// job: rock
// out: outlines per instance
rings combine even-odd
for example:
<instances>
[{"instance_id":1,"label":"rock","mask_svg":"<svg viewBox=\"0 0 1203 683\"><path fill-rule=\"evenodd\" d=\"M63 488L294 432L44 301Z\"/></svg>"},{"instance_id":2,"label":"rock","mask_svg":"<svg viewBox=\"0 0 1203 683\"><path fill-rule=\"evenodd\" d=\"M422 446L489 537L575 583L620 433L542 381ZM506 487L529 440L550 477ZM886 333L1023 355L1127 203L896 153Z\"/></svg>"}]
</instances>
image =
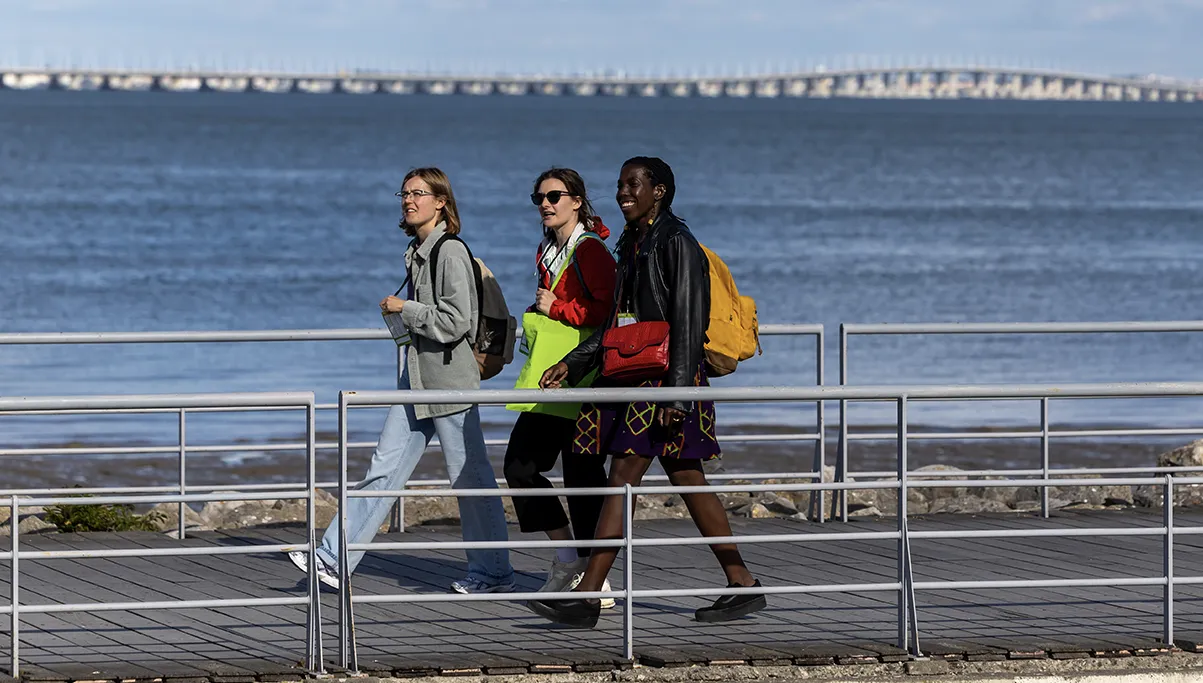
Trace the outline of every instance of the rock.
<instances>
[{"instance_id":1,"label":"rock","mask_svg":"<svg viewBox=\"0 0 1203 683\"><path fill-rule=\"evenodd\" d=\"M222 528L221 521L237 509L253 502L259 503L275 501L259 501L231 500L229 501L211 501L206 503L200 512L201 517L206 525L212 528ZM223 494L238 495L234 491L219 491L214 494Z\"/></svg>"},{"instance_id":2,"label":"rock","mask_svg":"<svg viewBox=\"0 0 1203 683\"><path fill-rule=\"evenodd\" d=\"M928 509L929 514L945 513L960 514L974 514L996 512L1010 512L1013 508L1001 501L988 499L977 496L967 496L957 499L945 499L934 501Z\"/></svg>"},{"instance_id":3,"label":"rock","mask_svg":"<svg viewBox=\"0 0 1203 683\"><path fill-rule=\"evenodd\" d=\"M338 497L326 490L320 488L315 491L315 507L331 506L337 508L338 504Z\"/></svg>"},{"instance_id":4,"label":"rock","mask_svg":"<svg viewBox=\"0 0 1203 683\"><path fill-rule=\"evenodd\" d=\"M254 500L230 510L226 510L222 516L215 515L218 510L212 510L208 516L202 512L201 517L203 523L213 528L244 528L262 525L288 523L305 523L307 516L307 506L305 500ZM315 507L316 525L319 530L324 528L334 516L336 509L325 506L319 509Z\"/></svg>"},{"instance_id":5,"label":"rock","mask_svg":"<svg viewBox=\"0 0 1203 683\"><path fill-rule=\"evenodd\" d=\"M34 515L31 515L21 520L18 526L18 532L23 535L28 534L53 533L58 531L56 526Z\"/></svg>"},{"instance_id":6,"label":"rock","mask_svg":"<svg viewBox=\"0 0 1203 683\"><path fill-rule=\"evenodd\" d=\"M1039 489L1032 487L1024 487L1009 486L1005 487L982 487L981 497L1003 503L1014 509L1018 509L1026 503L1039 503L1040 499ZM998 479L1001 477L987 477L987 479Z\"/></svg>"},{"instance_id":7,"label":"rock","mask_svg":"<svg viewBox=\"0 0 1203 683\"><path fill-rule=\"evenodd\" d=\"M866 507L859 507L855 510L850 508L848 515L850 518L855 517L881 517L885 515L876 507L872 506Z\"/></svg>"},{"instance_id":8,"label":"rock","mask_svg":"<svg viewBox=\"0 0 1203 683\"><path fill-rule=\"evenodd\" d=\"M766 507L760 503L756 502L736 509L731 514L742 517L761 519L766 518L778 517Z\"/></svg>"},{"instance_id":9,"label":"rock","mask_svg":"<svg viewBox=\"0 0 1203 683\"><path fill-rule=\"evenodd\" d=\"M1159 467L1203 467L1203 438L1188 444L1164 453L1158 456L1157 461Z\"/></svg>"},{"instance_id":10,"label":"rock","mask_svg":"<svg viewBox=\"0 0 1203 683\"><path fill-rule=\"evenodd\" d=\"M775 515L789 517L799 513L799 511L795 506L793 500L773 493L763 495L758 499L757 503Z\"/></svg>"},{"instance_id":11,"label":"rock","mask_svg":"<svg viewBox=\"0 0 1203 683\"><path fill-rule=\"evenodd\" d=\"M11 517L11 507L0 507L0 525L7 525Z\"/></svg>"},{"instance_id":12,"label":"rock","mask_svg":"<svg viewBox=\"0 0 1203 683\"><path fill-rule=\"evenodd\" d=\"M175 531L178 529L178 503L159 503L143 516L150 520L161 532ZM190 507L185 506L185 530L198 530L206 528L202 516Z\"/></svg>"},{"instance_id":13,"label":"rock","mask_svg":"<svg viewBox=\"0 0 1203 683\"><path fill-rule=\"evenodd\" d=\"M1099 506L1107 504L1109 500L1116 504L1132 505L1134 500L1132 486L1093 486L1088 484L1083 486L1065 487L1050 487L1050 498L1064 499L1076 504L1080 503Z\"/></svg>"},{"instance_id":14,"label":"rock","mask_svg":"<svg viewBox=\"0 0 1203 683\"><path fill-rule=\"evenodd\" d=\"M818 496L820 492L802 491L778 492L781 497L790 499L793 503L795 509L809 515L813 498ZM824 484L835 481L835 467L830 465L823 468L821 480ZM780 483L800 483L798 484L816 483L814 479L791 479ZM832 497L839 492L826 491L826 504L830 510ZM847 481L853 481L850 477Z\"/></svg>"},{"instance_id":15,"label":"rock","mask_svg":"<svg viewBox=\"0 0 1203 683\"><path fill-rule=\"evenodd\" d=\"M954 487L926 488L918 489L927 499L929 506L933 506L939 501L961 499L971 494L966 486ZM921 467L913 471L908 475L911 480L934 480L963 479L967 476L953 477L946 476L940 477L924 477L923 474L929 472L962 472L960 468L947 465L938 464ZM912 502L908 496L908 505Z\"/></svg>"},{"instance_id":16,"label":"rock","mask_svg":"<svg viewBox=\"0 0 1203 683\"><path fill-rule=\"evenodd\" d=\"M897 491L893 489L865 490L861 493L872 494L873 498L865 497L860 500L869 500L869 506L877 508L889 516L895 516L897 508ZM928 510L932 501L925 494L923 489L914 489L908 487L907 510L908 515L925 514ZM850 512L853 506L850 501Z\"/></svg>"},{"instance_id":17,"label":"rock","mask_svg":"<svg viewBox=\"0 0 1203 683\"><path fill-rule=\"evenodd\" d=\"M1141 507L1158 508L1163 507L1164 497L1164 484L1158 483L1131 487L1133 504ZM1174 486L1174 507L1186 507L1203 505L1203 487L1196 485Z\"/></svg>"}]
</instances>

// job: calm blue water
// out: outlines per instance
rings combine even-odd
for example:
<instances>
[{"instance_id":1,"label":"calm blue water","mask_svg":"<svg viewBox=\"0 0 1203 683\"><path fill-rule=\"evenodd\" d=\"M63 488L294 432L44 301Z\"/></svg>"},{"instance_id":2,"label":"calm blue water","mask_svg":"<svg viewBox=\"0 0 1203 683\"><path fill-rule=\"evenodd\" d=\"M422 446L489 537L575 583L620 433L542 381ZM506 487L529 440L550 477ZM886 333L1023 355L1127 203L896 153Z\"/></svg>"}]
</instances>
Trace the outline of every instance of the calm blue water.
<instances>
[{"instance_id":1,"label":"calm blue water","mask_svg":"<svg viewBox=\"0 0 1203 683\"><path fill-rule=\"evenodd\" d=\"M376 302L399 285L404 245L393 194L406 168L433 163L453 178L469 243L499 276L514 311L533 299L533 251L540 229L527 197L534 176L553 163L581 170L607 223L621 222L611 191L622 160L636 154L659 154L677 170L677 208L701 239L724 256L743 291L758 299L762 322L822 322L829 329L827 381L834 382L839 322L1162 320L1200 318L1203 247L1203 107L1186 105L919 103L606 99L470 98L0 92L0 332L266 329L381 326ZM321 401L334 401L338 389L388 389L395 383L391 341L346 343L0 348L0 395L316 390ZM854 339L850 378L856 383L1157 380L1203 380L1203 334L1075 337L947 337ZM0 445L77 440L127 442L174 438L174 421L151 418L97 420L1 417ZM1053 421L1198 425L1198 401L1055 404ZM814 384L814 346L811 340L768 339L765 353L724 382L742 384ZM1036 424L1035 405L979 404L916 407L915 421L942 424ZM230 441L251 434L294 434L299 421L247 417L198 420L194 440ZM739 406L719 409L725 423L812 424L813 409L801 406ZM891 412L864 408L853 419L884 423ZM495 410L486 416L502 434L509 415ZM517 365L491 386L510 386ZM358 426L369 434L378 423L366 416Z\"/></svg>"}]
</instances>

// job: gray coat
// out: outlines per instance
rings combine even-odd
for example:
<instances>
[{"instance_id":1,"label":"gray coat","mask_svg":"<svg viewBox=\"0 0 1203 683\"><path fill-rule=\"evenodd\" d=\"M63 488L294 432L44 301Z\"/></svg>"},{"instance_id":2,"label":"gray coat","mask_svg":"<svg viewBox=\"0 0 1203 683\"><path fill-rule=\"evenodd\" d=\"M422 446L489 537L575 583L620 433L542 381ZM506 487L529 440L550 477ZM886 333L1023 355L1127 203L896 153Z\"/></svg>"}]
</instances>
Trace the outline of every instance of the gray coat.
<instances>
[{"instance_id":1,"label":"gray coat","mask_svg":"<svg viewBox=\"0 0 1203 683\"><path fill-rule=\"evenodd\" d=\"M412 278L414 300L407 300L400 314L411 335L411 344L405 353L410 389L474 390L480 388L480 369L468 339L476 337L479 304L476 300L474 276L467 249L458 241L448 239L440 249L437 273L439 282L432 284L429 259L434 245L445 232L445 224L441 222L422 244L413 239L405 254L405 264ZM419 419L444 416L468 410L470 404L415 405L415 415ZM450 363L446 363L445 344L452 344Z\"/></svg>"}]
</instances>

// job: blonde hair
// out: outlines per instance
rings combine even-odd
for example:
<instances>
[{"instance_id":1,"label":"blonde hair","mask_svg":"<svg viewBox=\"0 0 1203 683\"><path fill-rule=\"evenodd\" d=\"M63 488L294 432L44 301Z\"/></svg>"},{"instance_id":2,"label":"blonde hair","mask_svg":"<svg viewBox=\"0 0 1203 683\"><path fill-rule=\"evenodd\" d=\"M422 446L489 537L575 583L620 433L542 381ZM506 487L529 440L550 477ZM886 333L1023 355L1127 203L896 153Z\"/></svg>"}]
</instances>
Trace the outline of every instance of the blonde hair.
<instances>
[{"instance_id":1,"label":"blonde hair","mask_svg":"<svg viewBox=\"0 0 1203 683\"><path fill-rule=\"evenodd\" d=\"M402 187L412 178L419 178L428 185L435 196L444 200L445 204L441 210L442 220L446 225L445 233L453 235L458 234L462 228L456 203L449 179L443 171L435 166L411 169L405 176L402 182ZM415 236L415 229L403 221L401 226L407 236Z\"/></svg>"}]
</instances>

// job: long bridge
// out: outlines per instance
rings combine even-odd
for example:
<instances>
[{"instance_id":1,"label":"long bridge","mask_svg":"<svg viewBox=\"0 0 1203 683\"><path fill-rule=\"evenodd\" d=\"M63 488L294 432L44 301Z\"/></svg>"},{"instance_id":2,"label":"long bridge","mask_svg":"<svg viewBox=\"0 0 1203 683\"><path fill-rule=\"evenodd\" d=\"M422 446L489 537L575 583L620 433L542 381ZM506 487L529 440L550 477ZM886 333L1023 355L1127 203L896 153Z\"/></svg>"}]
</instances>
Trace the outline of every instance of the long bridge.
<instances>
[{"instance_id":1,"label":"long bridge","mask_svg":"<svg viewBox=\"0 0 1203 683\"><path fill-rule=\"evenodd\" d=\"M48 89L83 91L253 92L271 93L437 95L711 97L751 98L978 99L1161 102L1203 102L1203 83L1154 77L1125 77L1092 75L1051 70L972 66L956 67L909 66L905 67L840 69L718 77L539 76L470 76L372 72L309 73L167 70L0 68L0 89L23 90Z\"/></svg>"}]
</instances>

